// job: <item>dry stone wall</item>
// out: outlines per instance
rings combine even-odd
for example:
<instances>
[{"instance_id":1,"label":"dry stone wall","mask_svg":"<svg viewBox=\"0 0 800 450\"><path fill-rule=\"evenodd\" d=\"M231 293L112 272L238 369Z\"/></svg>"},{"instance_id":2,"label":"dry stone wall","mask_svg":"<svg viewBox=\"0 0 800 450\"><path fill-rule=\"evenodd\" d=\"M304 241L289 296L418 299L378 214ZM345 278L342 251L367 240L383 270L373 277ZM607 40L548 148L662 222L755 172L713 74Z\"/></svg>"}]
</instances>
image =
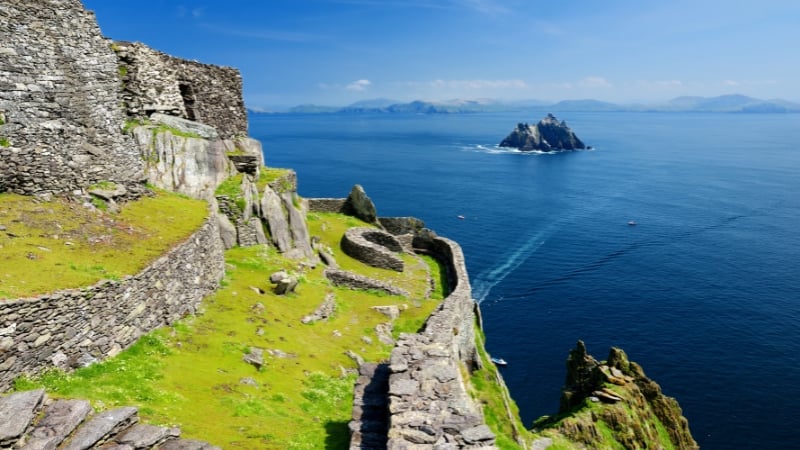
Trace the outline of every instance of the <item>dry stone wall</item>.
<instances>
[{"instance_id":1,"label":"dry stone wall","mask_svg":"<svg viewBox=\"0 0 800 450\"><path fill-rule=\"evenodd\" d=\"M216 218L212 217L186 241L154 262L138 274L116 281L103 281L89 288L65 290L37 297L2 301L0 305L0 392L9 388L13 379L22 374L36 374L49 367L73 368L116 354L133 343L143 334L194 312L203 298L215 290L224 273L224 259Z\"/></svg>"},{"instance_id":2,"label":"dry stone wall","mask_svg":"<svg viewBox=\"0 0 800 450\"><path fill-rule=\"evenodd\" d=\"M142 160L121 130L126 118L121 108L121 84L118 74L117 59L111 48L111 42L103 37L92 13L85 10L79 0L3 0L0 6L0 139L0 191L12 191L24 194L69 192L103 180L120 182L137 181L142 178Z\"/></svg>"},{"instance_id":3,"label":"dry stone wall","mask_svg":"<svg viewBox=\"0 0 800 450\"><path fill-rule=\"evenodd\" d=\"M446 264L450 294L429 317L422 331L416 334L402 334L390 357L388 383L375 378L374 370L362 370L355 387L353 418L349 426L352 433L350 449L377 448L399 449L422 448L461 449L495 449L495 436L485 423L481 408L470 396L461 368L473 369L479 364L475 342L476 328L479 324L476 314L477 306L473 300L462 249L454 241L436 236L428 230L420 230L414 240L414 249L431 254ZM399 231L414 228L421 223L417 220L402 219L396 224ZM388 424L381 421L382 411L386 411L384 419ZM382 406L384 398L389 407ZM382 393L376 393L375 389L383 389Z\"/></svg>"},{"instance_id":4,"label":"dry stone wall","mask_svg":"<svg viewBox=\"0 0 800 450\"><path fill-rule=\"evenodd\" d=\"M214 127L223 139L247 135L247 117L242 95L242 77L237 69L201 63L174 57L150 48L140 43L118 42L113 46L118 56L124 88L123 97L127 114L132 117L146 118L154 113L163 113L202 123Z\"/></svg>"}]
</instances>

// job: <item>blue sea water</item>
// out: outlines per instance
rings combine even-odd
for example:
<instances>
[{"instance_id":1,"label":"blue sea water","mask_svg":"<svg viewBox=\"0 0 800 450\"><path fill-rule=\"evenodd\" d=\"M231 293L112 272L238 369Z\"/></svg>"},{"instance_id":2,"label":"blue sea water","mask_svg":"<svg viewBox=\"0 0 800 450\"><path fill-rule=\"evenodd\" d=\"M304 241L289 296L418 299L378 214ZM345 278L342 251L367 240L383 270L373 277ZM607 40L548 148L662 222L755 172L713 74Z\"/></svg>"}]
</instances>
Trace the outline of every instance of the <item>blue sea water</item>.
<instances>
[{"instance_id":1,"label":"blue sea water","mask_svg":"<svg viewBox=\"0 0 800 450\"><path fill-rule=\"evenodd\" d=\"M568 350L581 338L594 356L604 360L611 345L621 347L671 396L678 398L695 437L702 448L800 448L798 403L800 394L800 115L621 113L570 113L560 115L595 150L554 154L524 154L494 147L519 121L536 122L545 114L541 112L458 115L252 115L250 134L263 142L267 165L297 170L301 195L308 197L344 197L355 183L363 185L383 216L411 215L423 219L431 229L462 244L476 299L481 302L489 352L510 362L502 371L527 425L542 414L556 413Z\"/></svg>"}]
</instances>

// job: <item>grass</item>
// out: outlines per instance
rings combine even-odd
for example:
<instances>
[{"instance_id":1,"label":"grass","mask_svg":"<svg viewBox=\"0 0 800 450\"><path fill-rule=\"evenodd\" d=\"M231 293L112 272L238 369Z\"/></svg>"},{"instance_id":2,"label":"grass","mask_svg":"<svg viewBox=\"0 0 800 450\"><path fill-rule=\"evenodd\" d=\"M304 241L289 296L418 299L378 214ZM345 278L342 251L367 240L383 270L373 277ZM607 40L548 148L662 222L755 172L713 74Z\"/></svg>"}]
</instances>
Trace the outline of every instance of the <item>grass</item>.
<instances>
[{"instance_id":1,"label":"grass","mask_svg":"<svg viewBox=\"0 0 800 450\"><path fill-rule=\"evenodd\" d=\"M265 186L279 179L283 178L277 189L278 193L289 191L295 188L286 175L289 175L290 169L262 167L259 178L256 184L259 191L260 192L264 190Z\"/></svg>"},{"instance_id":2,"label":"grass","mask_svg":"<svg viewBox=\"0 0 800 450\"><path fill-rule=\"evenodd\" d=\"M474 398L482 405L483 412L486 423L495 434L497 447L501 449L517 449L521 448L516 439L518 437L526 442L532 442L533 435L524 427L519 416L519 411L517 406L511 398L506 388L497 383L497 367L490 361L490 357L484 347L485 337L482 331L476 328L476 343L478 354L483 366L481 370L474 370L467 378L471 387L470 392ZM507 413L506 404L511 412L512 417Z\"/></svg>"},{"instance_id":3,"label":"grass","mask_svg":"<svg viewBox=\"0 0 800 450\"><path fill-rule=\"evenodd\" d=\"M322 266L300 272L295 261L285 259L270 247L233 248L226 252L227 273L222 288L204 301L202 314L182 320L171 327L155 331L112 360L67 375L56 371L35 380L21 379L16 382L17 390L45 386L54 396L89 398L95 406L139 405L141 416L150 423L181 426L184 437L205 440L228 449L348 449L355 363L344 352L350 350L373 362L387 359L392 347L379 342L374 326L388 320L371 306L414 303L400 315L417 329L439 302L418 297L409 299L333 287L324 279ZM393 276L393 282L415 294L424 293L428 284L427 269L413 267L406 276L350 261L338 250L335 257L350 269L385 280ZM319 235L324 245L335 246L348 226L364 226L360 221L337 214L325 214L309 220L313 234ZM270 273L282 269L301 275L296 292L285 297L273 294L267 279ZM327 294L334 294L337 304L336 314L326 322L303 325L299 319L315 310ZM265 348L265 365L259 370L241 360L250 347ZM287 359L269 355L268 350L279 350L292 356ZM426 265L409 254L409 262Z\"/></svg>"},{"instance_id":4,"label":"grass","mask_svg":"<svg viewBox=\"0 0 800 450\"><path fill-rule=\"evenodd\" d=\"M87 208L80 204L60 199L44 201L9 193L0 194L0 222L6 229L0 232L0 299L27 297L63 289L89 286L103 279L118 279L135 273L195 232L208 216L206 203L159 191L154 197L144 197L136 201L123 204L119 213L115 214Z\"/></svg>"},{"instance_id":5,"label":"grass","mask_svg":"<svg viewBox=\"0 0 800 450\"><path fill-rule=\"evenodd\" d=\"M234 176L229 178L228 178L220 184L217 188L215 192L215 196L227 196L234 199L243 195L243 192L241 186L243 179L243 174L238 174Z\"/></svg>"},{"instance_id":6,"label":"grass","mask_svg":"<svg viewBox=\"0 0 800 450\"><path fill-rule=\"evenodd\" d=\"M10 141L5 137L0 137L0 147L10 147Z\"/></svg>"}]
</instances>

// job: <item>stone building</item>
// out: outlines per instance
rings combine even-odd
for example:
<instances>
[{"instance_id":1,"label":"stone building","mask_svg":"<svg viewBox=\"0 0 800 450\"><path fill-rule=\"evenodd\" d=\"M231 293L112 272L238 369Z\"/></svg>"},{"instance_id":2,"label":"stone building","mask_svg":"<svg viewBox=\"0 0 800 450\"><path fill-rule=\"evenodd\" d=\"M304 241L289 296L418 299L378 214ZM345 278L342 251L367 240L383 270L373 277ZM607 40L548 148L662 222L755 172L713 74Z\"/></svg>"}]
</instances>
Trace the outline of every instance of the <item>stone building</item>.
<instances>
[{"instance_id":1,"label":"stone building","mask_svg":"<svg viewBox=\"0 0 800 450\"><path fill-rule=\"evenodd\" d=\"M131 117L145 118L153 113L163 113L213 126L223 138L247 136L247 118L242 96L242 81L239 71L233 68L200 63L174 57L152 49L140 43L116 42L113 47L119 58L119 70L123 84L122 96L127 114Z\"/></svg>"}]
</instances>

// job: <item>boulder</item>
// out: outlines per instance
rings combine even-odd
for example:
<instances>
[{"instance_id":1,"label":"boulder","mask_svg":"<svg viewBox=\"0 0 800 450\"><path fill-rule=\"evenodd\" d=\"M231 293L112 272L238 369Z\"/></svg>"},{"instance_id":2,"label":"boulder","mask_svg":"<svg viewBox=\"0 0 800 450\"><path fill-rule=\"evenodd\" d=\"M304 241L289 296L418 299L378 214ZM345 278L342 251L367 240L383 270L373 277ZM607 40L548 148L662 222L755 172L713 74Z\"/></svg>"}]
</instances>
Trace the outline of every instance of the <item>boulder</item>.
<instances>
[{"instance_id":1,"label":"boulder","mask_svg":"<svg viewBox=\"0 0 800 450\"><path fill-rule=\"evenodd\" d=\"M553 114L549 114L534 126L526 123L519 123L515 129L498 145L502 147L516 148L522 151L535 151L552 152L556 151L586 149L585 145L567 125L565 121L559 121Z\"/></svg>"},{"instance_id":2,"label":"boulder","mask_svg":"<svg viewBox=\"0 0 800 450\"><path fill-rule=\"evenodd\" d=\"M243 361L254 366L259 371L264 364L263 353L263 349L254 347L250 347L249 352L243 356Z\"/></svg>"},{"instance_id":3,"label":"boulder","mask_svg":"<svg viewBox=\"0 0 800 450\"><path fill-rule=\"evenodd\" d=\"M290 275L284 271L279 271L270 275L270 282L276 285L274 287L274 292L279 295L285 295L289 293L293 292L298 284L297 278Z\"/></svg>"},{"instance_id":4,"label":"boulder","mask_svg":"<svg viewBox=\"0 0 800 450\"><path fill-rule=\"evenodd\" d=\"M374 224L378 224L376 209L374 204L371 199L367 196L362 186L357 184L353 186L352 190L347 198L343 207L343 213L354 216L368 223Z\"/></svg>"}]
</instances>

